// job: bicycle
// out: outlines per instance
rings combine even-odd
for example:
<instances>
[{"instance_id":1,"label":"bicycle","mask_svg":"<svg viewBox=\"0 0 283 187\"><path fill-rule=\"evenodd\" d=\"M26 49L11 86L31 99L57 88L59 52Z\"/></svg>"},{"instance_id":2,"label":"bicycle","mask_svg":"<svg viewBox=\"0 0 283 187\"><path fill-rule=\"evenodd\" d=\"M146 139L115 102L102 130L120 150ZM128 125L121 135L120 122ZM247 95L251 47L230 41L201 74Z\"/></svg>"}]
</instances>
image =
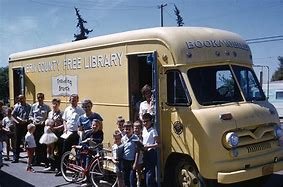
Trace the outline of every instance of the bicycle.
<instances>
[{"instance_id":1,"label":"bicycle","mask_svg":"<svg viewBox=\"0 0 283 187\"><path fill-rule=\"evenodd\" d=\"M105 186L110 186L114 187L117 186L117 176L113 169L115 164L113 162L111 157L104 155L110 152L106 149L101 149L102 144L95 144L95 142L87 140L89 144L88 146L80 145L72 146L72 150L64 153L61 160L61 171L64 178L67 182L83 182L89 179L93 186L98 187L102 185Z\"/></svg>"}]
</instances>

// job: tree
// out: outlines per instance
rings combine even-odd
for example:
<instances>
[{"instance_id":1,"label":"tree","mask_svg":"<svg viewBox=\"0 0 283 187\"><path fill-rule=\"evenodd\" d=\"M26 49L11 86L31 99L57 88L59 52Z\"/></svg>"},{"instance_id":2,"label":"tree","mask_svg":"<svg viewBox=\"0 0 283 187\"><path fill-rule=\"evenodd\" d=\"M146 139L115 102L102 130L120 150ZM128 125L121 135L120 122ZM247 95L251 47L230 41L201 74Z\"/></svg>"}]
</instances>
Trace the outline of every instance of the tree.
<instances>
[{"instance_id":1,"label":"tree","mask_svg":"<svg viewBox=\"0 0 283 187\"><path fill-rule=\"evenodd\" d=\"M272 76L271 81L274 81L283 80L283 58L282 56L278 56L279 63L279 67L278 68L274 73Z\"/></svg>"},{"instance_id":2,"label":"tree","mask_svg":"<svg viewBox=\"0 0 283 187\"><path fill-rule=\"evenodd\" d=\"M78 27L80 31L80 33L78 34L74 34L74 35L75 40L72 41L84 40L82 39L87 39L88 37L87 35L94 30L90 30L86 28L85 28L84 24L88 22L84 20L79 13L79 10L75 7L76 14L78 21L78 22L76 27Z\"/></svg>"},{"instance_id":3,"label":"tree","mask_svg":"<svg viewBox=\"0 0 283 187\"><path fill-rule=\"evenodd\" d=\"M9 89L8 72L8 67L1 67L0 70L0 100L3 100L5 103L8 102L9 94Z\"/></svg>"},{"instance_id":4,"label":"tree","mask_svg":"<svg viewBox=\"0 0 283 187\"><path fill-rule=\"evenodd\" d=\"M185 25L184 24L182 16L181 17L180 12L176 5L174 3L175 10L174 8L175 15L178 17L176 19L178 27Z\"/></svg>"}]
</instances>

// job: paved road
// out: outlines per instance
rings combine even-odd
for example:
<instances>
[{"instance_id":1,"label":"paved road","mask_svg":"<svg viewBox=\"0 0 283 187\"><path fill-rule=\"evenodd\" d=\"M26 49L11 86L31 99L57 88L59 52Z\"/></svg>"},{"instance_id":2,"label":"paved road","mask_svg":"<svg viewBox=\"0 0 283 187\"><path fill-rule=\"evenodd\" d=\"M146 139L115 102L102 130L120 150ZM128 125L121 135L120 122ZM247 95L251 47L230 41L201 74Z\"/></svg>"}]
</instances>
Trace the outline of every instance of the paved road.
<instances>
[{"instance_id":1,"label":"paved road","mask_svg":"<svg viewBox=\"0 0 283 187\"><path fill-rule=\"evenodd\" d=\"M26 171L27 162L27 158L25 154L21 153L22 158L20 158L20 162L18 163L12 163L9 161L3 161L4 165L0 171L0 187L65 187L63 186L72 187L76 187L81 185L79 184L73 184L66 182L62 176L58 177L55 177L55 172L43 172L44 167L39 166L35 166L34 168L36 172L35 173L29 172Z\"/></svg>"},{"instance_id":2,"label":"paved road","mask_svg":"<svg viewBox=\"0 0 283 187\"><path fill-rule=\"evenodd\" d=\"M4 165L0 171L0 187L66 187L77 187L81 184L75 184L66 182L62 177L55 177L54 172L51 173L43 172L44 167L34 167L36 173L26 172L26 163L27 159L25 154L21 153L22 158L21 158L19 163L12 163L9 161L4 161ZM282 171L275 173L272 175L267 177L263 180L256 179L254 180L244 182L231 185L218 185L224 187L283 187L283 169Z\"/></svg>"}]
</instances>

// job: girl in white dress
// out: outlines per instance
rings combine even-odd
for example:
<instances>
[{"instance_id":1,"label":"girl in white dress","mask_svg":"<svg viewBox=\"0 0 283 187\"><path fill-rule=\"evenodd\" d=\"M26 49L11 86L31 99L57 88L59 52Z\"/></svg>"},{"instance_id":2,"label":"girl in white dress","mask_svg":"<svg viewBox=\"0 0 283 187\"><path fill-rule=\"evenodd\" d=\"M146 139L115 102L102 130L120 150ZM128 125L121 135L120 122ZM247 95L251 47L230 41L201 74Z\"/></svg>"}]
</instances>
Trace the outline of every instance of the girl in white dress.
<instances>
[{"instance_id":1,"label":"girl in white dress","mask_svg":"<svg viewBox=\"0 0 283 187\"><path fill-rule=\"evenodd\" d=\"M48 145L47 146L47 158L53 157L54 145L54 144L58 139L56 135L51 131L51 128L54 126L55 122L51 119L47 119L45 122L44 134L41 137L39 141L39 143L44 144Z\"/></svg>"}]
</instances>

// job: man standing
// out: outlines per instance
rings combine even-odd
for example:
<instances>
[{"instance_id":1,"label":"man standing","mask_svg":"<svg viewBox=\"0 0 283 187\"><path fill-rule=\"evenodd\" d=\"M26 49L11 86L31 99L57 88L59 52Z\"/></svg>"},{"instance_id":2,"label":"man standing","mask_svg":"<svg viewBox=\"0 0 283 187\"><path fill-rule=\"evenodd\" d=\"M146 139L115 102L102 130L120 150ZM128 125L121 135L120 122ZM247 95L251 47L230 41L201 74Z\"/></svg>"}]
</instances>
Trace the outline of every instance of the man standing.
<instances>
[{"instance_id":1,"label":"man standing","mask_svg":"<svg viewBox=\"0 0 283 187\"><path fill-rule=\"evenodd\" d=\"M44 94L42 93L38 93L37 96L37 102L35 103L31 106L31 110L29 115L29 119L31 120L36 127L36 129L34 135L36 144L35 155L33 163L36 165L40 165L41 162L47 163L46 152L46 145L42 144L39 143L39 140L43 133L44 133L44 127L46 118L47 120L48 114L51 110L49 106L44 103Z\"/></svg>"},{"instance_id":2,"label":"man standing","mask_svg":"<svg viewBox=\"0 0 283 187\"><path fill-rule=\"evenodd\" d=\"M72 146L73 145L77 145L79 142L78 128L79 122L79 116L83 115L85 113L83 109L79 106L78 107L79 96L76 94L72 94L69 99L70 105L65 109L62 117L63 119L64 131L59 141L62 141L62 153L57 153L60 158L66 151L70 151ZM57 172L55 176L60 176L62 175L61 171Z\"/></svg>"},{"instance_id":3,"label":"man standing","mask_svg":"<svg viewBox=\"0 0 283 187\"><path fill-rule=\"evenodd\" d=\"M16 126L16 150L15 150L13 155L13 159L12 163L18 163L20 151L20 146L23 141L22 141L27 131L27 126L29 122L29 115L31 108L31 106L30 105L26 103L26 99L24 95L19 95L18 97L19 103L17 104L12 112L12 115L14 119Z\"/></svg>"},{"instance_id":4,"label":"man standing","mask_svg":"<svg viewBox=\"0 0 283 187\"><path fill-rule=\"evenodd\" d=\"M71 150L72 145L77 145L79 142L78 127L79 123L78 118L79 120L79 116L83 115L85 113L83 109L79 106L78 107L79 96L76 94L72 94L70 97L69 101L71 105L69 106L65 109L62 117L64 121L63 123L64 125L64 133L69 134L69 136L64 140L63 149L63 153Z\"/></svg>"}]
</instances>

